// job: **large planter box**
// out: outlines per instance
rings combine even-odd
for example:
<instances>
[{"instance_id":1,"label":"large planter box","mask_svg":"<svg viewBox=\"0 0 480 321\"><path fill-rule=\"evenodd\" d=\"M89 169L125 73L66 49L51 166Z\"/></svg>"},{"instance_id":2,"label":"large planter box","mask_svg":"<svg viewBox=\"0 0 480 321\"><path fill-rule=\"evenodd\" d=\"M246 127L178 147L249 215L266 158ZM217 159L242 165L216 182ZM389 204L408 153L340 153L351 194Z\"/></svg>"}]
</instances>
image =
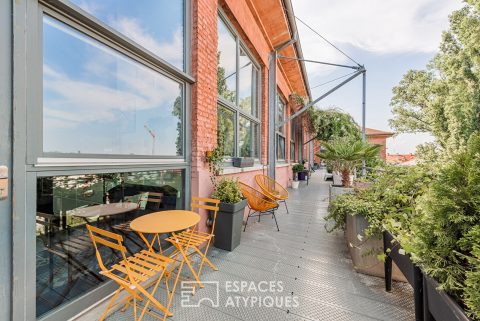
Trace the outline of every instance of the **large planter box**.
<instances>
[{"instance_id":1,"label":"large planter box","mask_svg":"<svg viewBox=\"0 0 480 321\"><path fill-rule=\"evenodd\" d=\"M353 188L349 188L334 186L330 186L329 189L329 201L331 202L339 195L350 193L351 193L355 190Z\"/></svg>"},{"instance_id":2,"label":"large planter box","mask_svg":"<svg viewBox=\"0 0 480 321\"><path fill-rule=\"evenodd\" d=\"M361 215L347 215L345 232L350 254L353 262L354 268L357 272L378 277L384 277L384 262L380 261L375 254L367 254L382 248L383 248L383 242L381 237L364 239L361 242L356 235L360 235L364 236L364 230L368 227L368 223L365 217ZM407 282L405 277L394 262L392 265L392 275L393 279L398 281Z\"/></svg>"},{"instance_id":3,"label":"large planter box","mask_svg":"<svg viewBox=\"0 0 480 321\"><path fill-rule=\"evenodd\" d=\"M423 308L424 308L423 295L423 276L420 268L413 263L409 254L402 254L401 251L402 247L400 245L388 231L384 231L383 236L383 246L386 257L384 265L385 285L387 293L391 291L392 277L392 263L394 262L412 287L414 292L415 320L418 321L422 321L424 317L424 313Z\"/></svg>"},{"instance_id":4,"label":"large planter box","mask_svg":"<svg viewBox=\"0 0 480 321\"><path fill-rule=\"evenodd\" d=\"M221 203L219 205L219 210L217 213L214 232L215 236L214 242L214 246L223 250L232 251L240 244L241 234L245 207L247 203L246 199L243 200L235 204Z\"/></svg>"},{"instance_id":5,"label":"large planter box","mask_svg":"<svg viewBox=\"0 0 480 321\"><path fill-rule=\"evenodd\" d=\"M254 164L254 159L252 158L237 157L233 158L233 166L236 167L242 168L247 167L252 167Z\"/></svg>"},{"instance_id":6,"label":"large planter box","mask_svg":"<svg viewBox=\"0 0 480 321\"><path fill-rule=\"evenodd\" d=\"M467 317L463 309L453 298L443 291L437 290L438 286L437 282L424 274L423 284L424 288L424 321L471 321L471 319Z\"/></svg>"}]
</instances>

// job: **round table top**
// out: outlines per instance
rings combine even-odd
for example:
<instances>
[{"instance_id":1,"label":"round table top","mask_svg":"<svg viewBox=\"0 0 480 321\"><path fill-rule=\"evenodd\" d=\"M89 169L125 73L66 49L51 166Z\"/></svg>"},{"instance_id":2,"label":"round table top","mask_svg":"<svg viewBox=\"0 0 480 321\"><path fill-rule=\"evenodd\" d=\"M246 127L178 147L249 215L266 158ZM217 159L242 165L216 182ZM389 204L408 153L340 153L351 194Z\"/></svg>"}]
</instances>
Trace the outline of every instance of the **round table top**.
<instances>
[{"instance_id":1,"label":"round table top","mask_svg":"<svg viewBox=\"0 0 480 321\"><path fill-rule=\"evenodd\" d=\"M141 216L133 220L130 224L130 228L135 231L143 233L157 234L161 234L179 231L189 228L197 224L200 220L200 215L193 211L179 210L169 210L167 211L161 211Z\"/></svg>"},{"instance_id":2,"label":"round table top","mask_svg":"<svg viewBox=\"0 0 480 321\"><path fill-rule=\"evenodd\" d=\"M72 210L71 213L73 216L86 218L98 216L102 217L103 216L108 216L120 214L128 212L134 210L138 208L138 204L134 203L130 203L126 202L127 203L118 203L102 204L81 208Z\"/></svg>"}]
</instances>

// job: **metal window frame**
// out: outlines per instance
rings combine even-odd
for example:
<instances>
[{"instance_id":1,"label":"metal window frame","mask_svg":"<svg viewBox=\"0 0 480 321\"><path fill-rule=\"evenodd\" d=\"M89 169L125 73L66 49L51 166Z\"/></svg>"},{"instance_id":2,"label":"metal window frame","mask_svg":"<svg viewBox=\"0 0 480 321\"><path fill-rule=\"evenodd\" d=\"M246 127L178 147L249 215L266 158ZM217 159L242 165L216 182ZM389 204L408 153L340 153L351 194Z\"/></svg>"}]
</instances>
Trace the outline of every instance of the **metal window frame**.
<instances>
[{"instance_id":1,"label":"metal window frame","mask_svg":"<svg viewBox=\"0 0 480 321\"><path fill-rule=\"evenodd\" d=\"M278 156L279 146L275 147L277 152L275 156L277 161L286 161L287 157L286 152L287 148L286 143L287 145L286 134L286 124L283 124L283 133L278 130L282 127L276 125L275 132L276 136L277 136L276 140L276 144L278 144L279 140L278 136L283 138L285 142L283 158L279 158ZM283 120L287 119L286 118L286 111L287 105L284 99L281 95L279 90L277 87L277 91L275 108L277 112L277 116L279 113L279 104L283 104ZM277 120L275 120L276 124Z\"/></svg>"},{"instance_id":2,"label":"metal window frame","mask_svg":"<svg viewBox=\"0 0 480 321\"><path fill-rule=\"evenodd\" d=\"M172 155L144 155L114 154L98 154L86 153L82 154L70 153L52 153L43 151L43 126L33 126L31 127L34 132L30 137L34 137L34 141L29 141L29 152L28 161L33 164L37 163L37 157L66 158L78 158L87 163L89 158L128 159L185 159L186 147L185 131L190 126L186 126L186 122L187 104L185 96L187 84L184 78L178 77L162 69L164 65L159 65L154 61L148 60L125 49L119 44L103 35L98 35L98 32L94 32L82 22L82 23L55 10L50 7L40 6L40 11L38 19L38 30L37 45L41 48L43 37L43 16L45 15L59 22L64 24L85 36L113 50L117 53L130 59L144 67L148 68L177 83L181 86L181 91L183 103L182 132L184 137L183 142L183 155L176 156ZM30 121L31 124L37 124L36 119L43 119L43 108L36 108L34 111L33 120ZM36 58L37 64L41 65L43 60L43 53L41 49ZM42 72L37 73L37 81L42 82ZM37 96L42 97L43 92L37 87ZM144 49L139 46L138 50ZM89 20L91 16L85 18Z\"/></svg>"},{"instance_id":3,"label":"metal window frame","mask_svg":"<svg viewBox=\"0 0 480 321\"><path fill-rule=\"evenodd\" d=\"M262 77L261 72L261 67L242 40L240 35L236 30L233 25L228 19L224 11L220 8L218 8L217 16L224 24L235 40L236 42L236 84L235 103L232 102L217 94L217 103L223 107L228 109L234 112L235 133L234 142L235 144L234 157L239 157L240 153L239 138L239 121L241 116L257 124L257 142L256 142L258 154L254 161L259 162L262 156L261 141L261 119L260 119L262 110L261 103L261 81ZM255 99L256 109L256 115L253 115L242 110L239 106L239 72L240 50L243 50L251 61L254 69L255 69L255 77L252 76L252 80L256 80L252 84L252 95ZM232 161L230 156L224 159L228 163Z\"/></svg>"},{"instance_id":4,"label":"metal window frame","mask_svg":"<svg viewBox=\"0 0 480 321\"><path fill-rule=\"evenodd\" d=\"M191 190L191 133L189 124L191 120L191 84L196 81L189 74L191 70L190 54L191 48L191 0L185 0L184 19L185 58L185 72L179 70L160 58L141 48L125 37L81 12L77 12L74 6L65 0L27 0L12 2L12 44L13 48L12 89L13 156L12 169L12 192L15 196L15 201L12 206L12 305L11 318L15 321L36 319L36 242L35 237L36 187L36 177L117 172L155 171L173 169L184 169L184 188L185 205L188 209ZM102 39L102 43L108 42L107 46L114 45L138 62L153 68L184 85L184 156L180 159L158 158L154 159L117 157L118 161L105 155L99 155L109 163L87 162L75 155L76 159L72 162L58 162L50 164L39 164L37 160L40 154L35 146L35 135L43 119L37 114L42 101L42 36L41 31L43 12L46 9L61 15L62 19L69 19ZM112 292L113 287L109 282L81 296L43 316L41 320L50 321L65 320L79 313Z\"/></svg>"}]
</instances>

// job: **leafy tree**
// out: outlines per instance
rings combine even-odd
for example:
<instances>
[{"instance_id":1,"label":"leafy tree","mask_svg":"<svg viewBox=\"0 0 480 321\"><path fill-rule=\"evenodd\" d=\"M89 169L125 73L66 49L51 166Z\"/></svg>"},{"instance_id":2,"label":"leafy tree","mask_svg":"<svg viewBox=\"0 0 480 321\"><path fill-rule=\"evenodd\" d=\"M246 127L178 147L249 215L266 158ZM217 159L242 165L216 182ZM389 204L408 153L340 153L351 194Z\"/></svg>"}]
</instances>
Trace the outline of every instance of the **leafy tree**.
<instances>
[{"instance_id":1,"label":"leafy tree","mask_svg":"<svg viewBox=\"0 0 480 321\"><path fill-rule=\"evenodd\" d=\"M310 131L316 134L314 138L323 142L327 142L337 137L352 137L359 140L361 136L360 128L351 115L344 112L336 108L331 108L323 110L314 108L313 107L308 110L308 114L310 119Z\"/></svg>"},{"instance_id":2,"label":"leafy tree","mask_svg":"<svg viewBox=\"0 0 480 321\"><path fill-rule=\"evenodd\" d=\"M466 0L464 8L452 13L450 17L450 28L443 34L438 53L432 60L425 70L409 70L399 84L393 88L393 96L391 103L394 116L389 123L399 133L418 132L430 132L436 139L439 145L448 153L464 148L471 134L480 130L480 7L480 0Z\"/></svg>"},{"instance_id":3,"label":"leafy tree","mask_svg":"<svg viewBox=\"0 0 480 321\"><path fill-rule=\"evenodd\" d=\"M183 122L182 103L182 97L178 96L175 101L173 107L172 111L172 115L178 118L177 127L177 136L175 144L176 144L176 154L178 155L182 155L183 153L183 135L182 130L183 130L182 126Z\"/></svg>"}]
</instances>

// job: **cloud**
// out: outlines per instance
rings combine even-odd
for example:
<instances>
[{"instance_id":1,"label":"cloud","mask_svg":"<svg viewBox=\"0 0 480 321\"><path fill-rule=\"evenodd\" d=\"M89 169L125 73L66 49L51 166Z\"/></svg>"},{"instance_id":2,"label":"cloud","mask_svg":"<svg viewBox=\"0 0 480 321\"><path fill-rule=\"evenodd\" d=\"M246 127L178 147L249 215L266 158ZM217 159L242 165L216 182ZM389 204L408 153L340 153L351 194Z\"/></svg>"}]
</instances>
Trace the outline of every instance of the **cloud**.
<instances>
[{"instance_id":1,"label":"cloud","mask_svg":"<svg viewBox=\"0 0 480 321\"><path fill-rule=\"evenodd\" d=\"M442 31L448 28L448 14L461 6L461 1L443 0L367 0L363 1L355 0L293 0L296 15L336 45L346 50L355 48L377 54L392 54L417 52L426 53L431 53L437 50ZM303 49L306 58L341 63L346 63L347 59L299 22L297 22ZM333 69L311 65L308 69L312 72Z\"/></svg>"},{"instance_id":2,"label":"cloud","mask_svg":"<svg viewBox=\"0 0 480 321\"><path fill-rule=\"evenodd\" d=\"M83 123L96 121L107 122L116 121L121 113L158 108L167 105L169 109L179 93L179 84L145 67L121 57L114 55L109 56L100 51L94 51L84 65L78 66L79 70L83 70L85 75L81 77L70 75L47 64L44 64L44 89L46 94L44 111L46 117L64 121L63 127L67 126L74 127ZM171 112L159 113L165 117L171 117ZM56 122L51 125L59 124Z\"/></svg>"},{"instance_id":3,"label":"cloud","mask_svg":"<svg viewBox=\"0 0 480 321\"><path fill-rule=\"evenodd\" d=\"M114 18L110 18L109 24L124 35L132 39L155 54L176 66L182 66L183 62L183 35L182 28L178 27L172 35L172 40L169 42L159 42L155 37L151 35L147 29L143 27L137 19L123 16L119 16Z\"/></svg>"}]
</instances>

